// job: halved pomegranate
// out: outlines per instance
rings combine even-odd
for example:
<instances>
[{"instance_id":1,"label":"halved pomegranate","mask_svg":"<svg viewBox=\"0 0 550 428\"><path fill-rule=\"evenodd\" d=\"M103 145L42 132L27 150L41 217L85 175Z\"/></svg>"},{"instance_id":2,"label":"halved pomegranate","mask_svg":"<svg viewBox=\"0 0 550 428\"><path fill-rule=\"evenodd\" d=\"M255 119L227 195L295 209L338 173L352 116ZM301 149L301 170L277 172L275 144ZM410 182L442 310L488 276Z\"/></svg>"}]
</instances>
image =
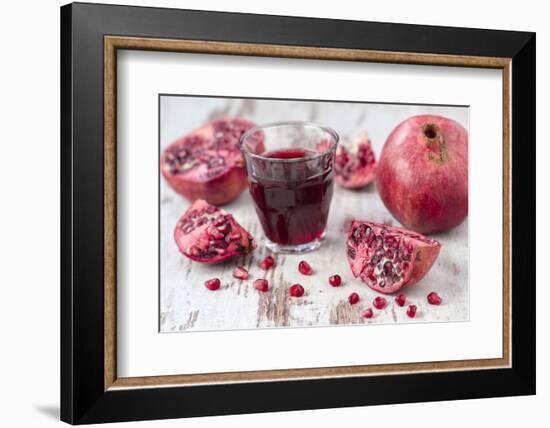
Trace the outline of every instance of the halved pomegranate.
<instances>
[{"instance_id":1,"label":"halved pomegranate","mask_svg":"<svg viewBox=\"0 0 550 428\"><path fill-rule=\"evenodd\" d=\"M245 229L236 222L232 215L221 209L209 204L203 200L196 200L178 221L174 233L175 240L181 253L195 261L205 263L217 263L238 255L249 254L255 247L254 239Z\"/></svg>"},{"instance_id":2,"label":"halved pomegranate","mask_svg":"<svg viewBox=\"0 0 550 428\"><path fill-rule=\"evenodd\" d=\"M424 277L432 266L439 254L441 246L439 242L417 233L401 228L364 221L354 220L350 225L348 233L347 248L348 261L354 276L359 277L371 288L382 293L393 293L402 288L416 283Z\"/></svg>"},{"instance_id":3,"label":"halved pomegranate","mask_svg":"<svg viewBox=\"0 0 550 428\"><path fill-rule=\"evenodd\" d=\"M175 141L162 152L161 159L161 172L171 187L178 193L192 201L199 199L203 199L212 204L224 204L236 198L247 186L247 173L244 158L239 147L239 139L244 132L256 125L252 122L239 118L226 118L213 120ZM255 133L249 144L259 153L264 151L263 137L262 133Z\"/></svg>"},{"instance_id":4,"label":"halved pomegranate","mask_svg":"<svg viewBox=\"0 0 550 428\"><path fill-rule=\"evenodd\" d=\"M347 188L361 188L366 186L372 182L375 178L376 160L371 146L371 142L366 133L363 136L347 147L339 145L336 153L335 162L335 168L336 182L341 186Z\"/></svg>"}]
</instances>

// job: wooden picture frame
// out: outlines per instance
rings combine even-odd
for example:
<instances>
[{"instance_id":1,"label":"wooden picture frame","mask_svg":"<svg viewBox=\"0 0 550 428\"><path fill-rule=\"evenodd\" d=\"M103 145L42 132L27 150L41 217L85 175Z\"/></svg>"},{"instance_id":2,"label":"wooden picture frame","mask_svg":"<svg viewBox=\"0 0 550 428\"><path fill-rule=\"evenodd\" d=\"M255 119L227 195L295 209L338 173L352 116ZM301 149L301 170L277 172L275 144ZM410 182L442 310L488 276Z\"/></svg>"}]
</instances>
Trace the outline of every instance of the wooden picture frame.
<instances>
[{"instance_id":1,"label":"wooden picture frame","mask_svg":"<svg viewBox=\"0 0 550 428\"><path fill-rule=\"evenodd\" d=\"M535 35L531 33L377 23L88 4L75 3L61 8L61 147L62 244L61 323L61 420L74 424L350 406L530 394L535 393L535 192ZM453 66L501 69L503 78L503 326L503 358L492 359L358 366L122 378L116 372L116 51L121 49L215 54Z\"/></svg>"}]
</instances>

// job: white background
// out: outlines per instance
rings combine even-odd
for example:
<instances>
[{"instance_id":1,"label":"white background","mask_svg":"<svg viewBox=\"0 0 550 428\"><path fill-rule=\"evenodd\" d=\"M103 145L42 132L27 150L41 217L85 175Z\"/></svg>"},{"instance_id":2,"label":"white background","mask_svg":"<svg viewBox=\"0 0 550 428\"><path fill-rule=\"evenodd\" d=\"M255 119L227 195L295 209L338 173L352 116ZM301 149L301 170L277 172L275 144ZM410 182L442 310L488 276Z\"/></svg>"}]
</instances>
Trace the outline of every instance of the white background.
<instances>
[{"instance_id":1,"label":"white background","mask_svg":"<svg viewBox=\"0 0 550 428\"><path fill-rule=\"evenodd\" d=\"M118 54L118 175L118 243L118 374L125 377L214 372L455 360L460 359L500 358L502 354L501 327L501 267L497 257L492 264L485 263L487 252L501 254L502 236L501 211L497 208L488 210L486 206L501 207L502 89L501 72L494 70L388 64L351 63L269 58L218 57L176 53L126 51ZM335 327L249 330L184 334L158 334L157 325L158 268L156 264L158 247L158 171L157 158L158 114L157 93L229 95L310 99L316 97L333 100L470 105L469 142L469 226L470 322L425 323L421 325L380 325L375 328ZM218 80L220 67L224 68L224 76L234 83L229 87ZM225 350L222 360L215 352L203 352L213 346ZM337 81L338 85L321 86L327 81ZM252 69L254 77L241 80ZM338 128L338 121L327 125Z\"/></svg>"},{"instance_id":2,"label":"white background","mask_svg":"<svg viewBox=\"0 0 550 428\"><path fill-rule=\"evenodd\" d=\"M2 193L0 276L0 324L3 328L0 358L1 390L1 425L12 427L31 427L54 426L58 424L59 369L59 142L59 6L63 2L49 1L4 2L0 15L3 52L0 79L2 131L1 179ZM192 0L186 1L126 1L135 4L353 19L537 31L538 74L537 119L538 160L537 171L539 183L550 183L550 173L543 161L550 157L550 149L544 144L542 131L550 112L548 105L550 70L548 60L550 37L543 1L495 2L464 1L443 7L439 1L402 1L369 3L346 0L335 2L301 2L281 0L266 2ZM546 418L546 406L550 400L549 335L550 314L546 307L550 294L539 270L537 309L538 371L538 395L534 397L507 398L419 404L252 415L128 424L123 426L196 427L226 426L235 427L277 427L290 424L294 426L377 425L383 424L430 427L459 427L490 422L493 426L514 427ZM548 227L541 219L550 218L549 198L542 200L543 186L539 184L537 209L538 229L538 267L550 256L545 239L550 239Z\"/></svg>"}]
</instances>

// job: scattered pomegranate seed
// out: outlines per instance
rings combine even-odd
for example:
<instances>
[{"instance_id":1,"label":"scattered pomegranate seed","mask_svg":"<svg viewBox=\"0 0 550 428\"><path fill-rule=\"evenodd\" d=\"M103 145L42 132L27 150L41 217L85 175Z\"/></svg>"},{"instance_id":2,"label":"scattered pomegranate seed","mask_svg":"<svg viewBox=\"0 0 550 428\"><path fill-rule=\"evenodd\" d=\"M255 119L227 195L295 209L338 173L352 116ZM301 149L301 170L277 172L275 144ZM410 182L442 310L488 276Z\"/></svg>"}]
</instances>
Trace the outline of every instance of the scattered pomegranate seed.
<instances>
[{"instance_id":1,"label":"scattered pomegranate seed","mask_svg":"<svg viewBox=\"0 0 550 428\"><path fill-rule=\"evenodd\" d=\"M336 287L340 286L341 284L341 277L337 274L336 274L329 277L329 282L331 286Z\"/></svg>"},{"instance_id":2,"label":"scattered pomegranate seed","mask_svg":"<svg viewBox=\"0 0 550 428\"><path fill-rule=\"evenodd\" d=\"M244 267L243 266L239 266L235 268L233 272L233 277L243 280L248 279L249 275L249 274L248 270Z\"/></svg>"},{"instance_id":3,"label":"scattered pomegranate seed","mask_svg":"<svg viewBox=\"0 0 550 428\"><path fill-rule=\"evenodd\" d=\"M403 294L399 294L395 299L396 303L401 307L403 307L405 305L406 299L405 295Z\"/></svg>"},{"instance_id":4,"label":"scattered pomegranate seed","mask_svg":"<svg viewBox=\"0 0 550 428\"><path fill-rule=\"evenodd\" d=\"M299 262L298 268L300 272L304 275L311 275L313 271L311 267L306 261L303 260Z\"/></svg>"},{"instance_id":5,"label":"scattered pomegranate seed","mask_svg":"<svg viewBox=\"0 0 550 428\"><path fill-rule=\"evenodd\" d=\"M427 300L429 304L434 305L440 305L442 301L441 297L435 292L430 292L427 297Z\"/></svg>"},{"instance_id":6,"label":"scattered pomegranate seed","mask_svg":"<svg viewBox=\"0 0 550 428\"><path fill-rule=\"evenodd\" d=\"M414 318L416 315L417 309L416 305L409 305L409 306L406 312L407 314L410 318Z\"/></svg>"},{"instance_id":7,"label":"scattered pomegranate seed","mask_svg":"<svg viewBox=\"0 0 550 428\"><path fill-rule=\"evenodd\" d=\"M348 300L351 305L353 305L359 302L360 298L360 296L356 293L354 292L349 295Z\"/></svg>"},{"instance_id":8,"label":"scattered pomegranate seed","mask_svg":"<svg viewBox=\"0 0 550 428\"><path fill-rule=\"evenodd\" d=\"M289 290L291 296L294 297L299 297L303 296L304 292L304 289L302 285L298 284L295 284L291 286Z\"/></svg>"},{"instance_id":9,"label":"scattered pomegranate seed","mask_svg":"<svg viewBox=\"0 0 550 428\"><path fill-rule=\"evenodd\" d=\"M267 270L274 266L275 265L275 261L273 257L271 256L267 256L260 262L260 266L263 270Z\"/></svg>"},{"instance_id":10,"label":"scattered pomegranate seed","mask_svg":"<svg viewBox=\"0 0 550 428\"><path fill-rule=\"evenodd\" d=\"M269 284L267 280L265 279L258 279L254 281L254 284L253 284L256 289L262 292L267 292L269 288Z\"/></svg>"},{"instance_id":11,"label":"scattered pomegranate seed","mask_svg":"<svg viewBox=\"0 0 550 428\"><path fill-rule=\"evenodd\" d=\"M210 279L206 281L205 282L205 287L210 290L212 291L216 290L220 288L221 282L218 278L213 278L215 279Z\"/></svg>"},{"instance_id":12,"label":"scattered pomegranate seed","mask_svg":"<svg viewBox=\"0 0 550 428\"><path fill-rule=\"evenodd\" d=\"M369 306L362 314L362 316L366 318L372 318L373 314L373 312L371 308Z\"/></svg>"},{"instance_id":13,"label":"scattered pomegranate seed","mask_svg":"<svg viewBox=\"0 0 550 428\"><path fill-rule=\"evenodd\" d=\"M373 305L375 308L380 310L385 308L387 301L384 297L378 296L373 301Z\"/></svg>"}]
</instances>

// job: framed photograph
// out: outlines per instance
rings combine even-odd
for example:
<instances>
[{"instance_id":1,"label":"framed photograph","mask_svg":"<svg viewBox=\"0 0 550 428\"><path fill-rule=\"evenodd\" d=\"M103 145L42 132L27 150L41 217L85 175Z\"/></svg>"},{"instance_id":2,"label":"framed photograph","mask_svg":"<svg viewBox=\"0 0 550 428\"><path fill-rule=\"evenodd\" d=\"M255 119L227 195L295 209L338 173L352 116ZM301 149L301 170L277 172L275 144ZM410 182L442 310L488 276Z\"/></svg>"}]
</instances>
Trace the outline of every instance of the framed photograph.
<instances>
[{"instance_id":1,"label":"framed photograph","mask_svg":"<svg viewBox=\"0 0 550 428\"><path fill-rule=\"evenodd\" d=\"M535 394L535 33L531 33L75 3L61 8L62 249L61 318L61 420L75 424Z\"/></svg>"}]
</instances>

